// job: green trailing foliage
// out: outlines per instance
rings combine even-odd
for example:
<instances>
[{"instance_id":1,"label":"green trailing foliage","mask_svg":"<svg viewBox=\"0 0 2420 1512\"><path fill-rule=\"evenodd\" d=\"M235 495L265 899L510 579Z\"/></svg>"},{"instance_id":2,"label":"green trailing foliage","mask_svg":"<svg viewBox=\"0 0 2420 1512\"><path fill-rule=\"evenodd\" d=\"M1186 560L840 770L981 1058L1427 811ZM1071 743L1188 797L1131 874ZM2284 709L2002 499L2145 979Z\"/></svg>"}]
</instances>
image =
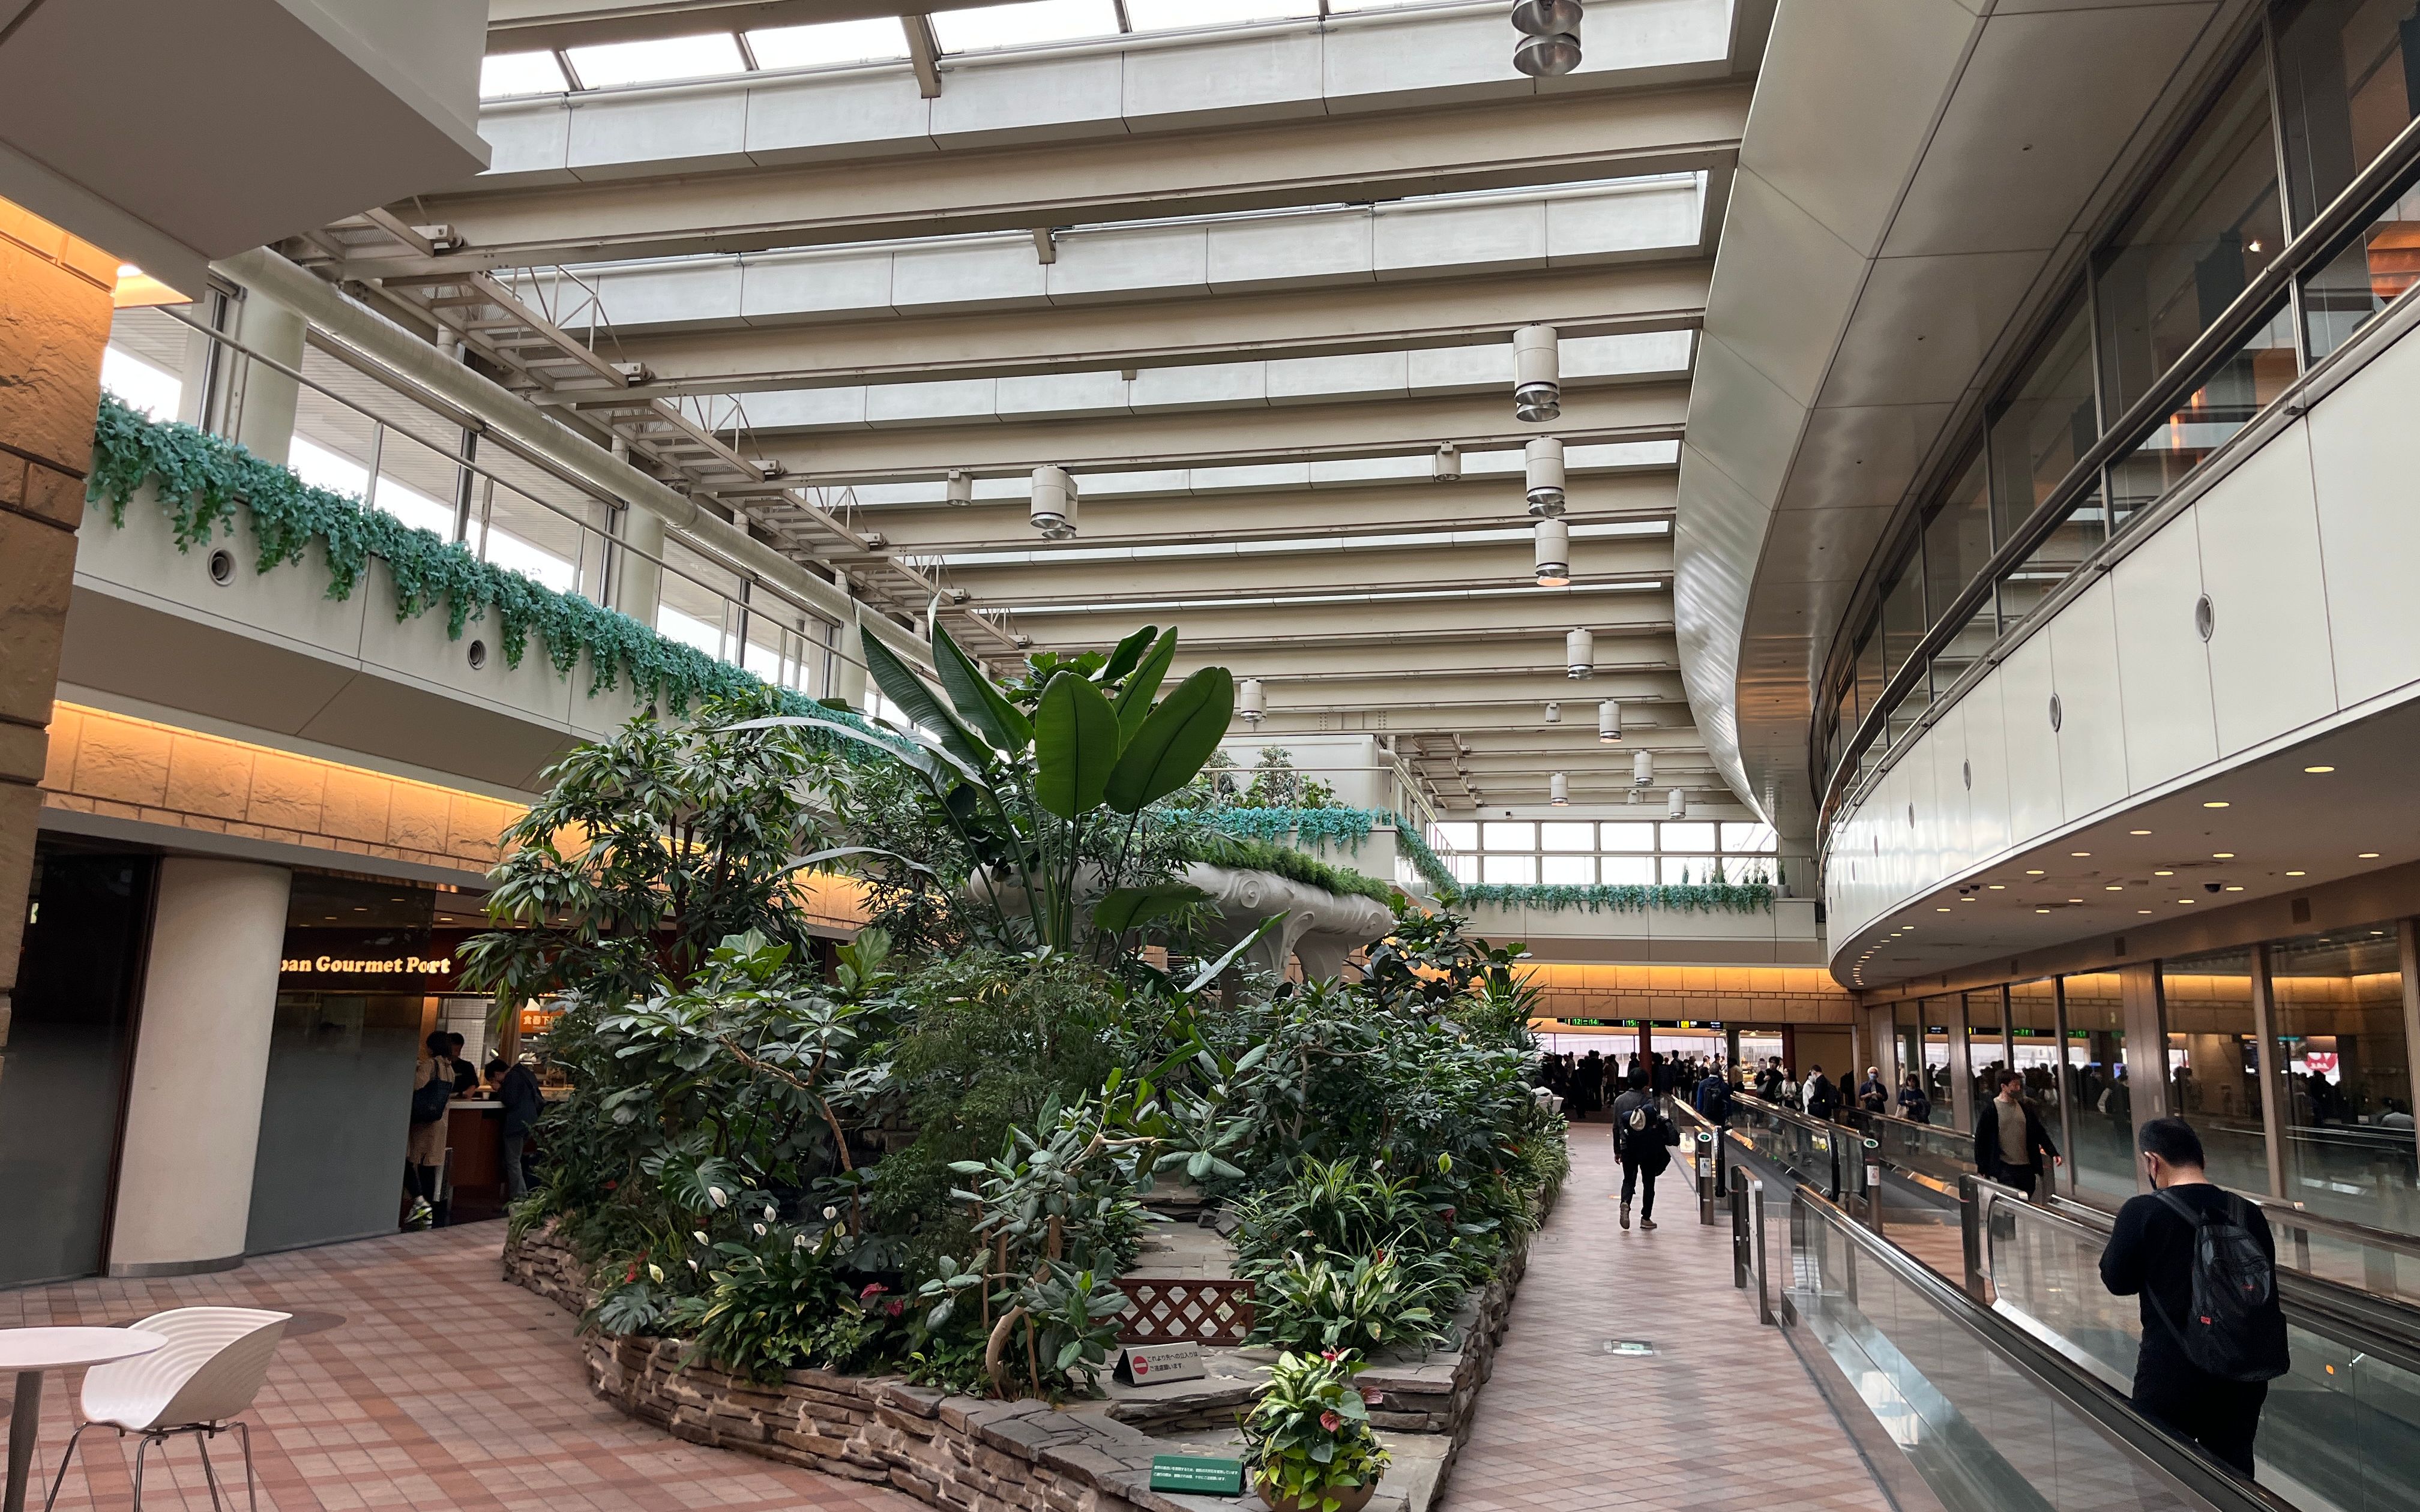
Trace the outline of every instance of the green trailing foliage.
<instances>
[{"instance_id":1,"label":"green trailing foliage","mask_svg":"<svg viewBox=\"0 0 2420 1512\"><path fill-rule=\"evenodd\" d=\"M1585 885L1455 884L1448 901L1459 906L1493 905L1554 913L1571 911L1635 913L1656 909L1686 913L1754 914L1771 912L1776 892L1768 881L1748 881L1668 885Z\"/></svg>"}]
</instances>

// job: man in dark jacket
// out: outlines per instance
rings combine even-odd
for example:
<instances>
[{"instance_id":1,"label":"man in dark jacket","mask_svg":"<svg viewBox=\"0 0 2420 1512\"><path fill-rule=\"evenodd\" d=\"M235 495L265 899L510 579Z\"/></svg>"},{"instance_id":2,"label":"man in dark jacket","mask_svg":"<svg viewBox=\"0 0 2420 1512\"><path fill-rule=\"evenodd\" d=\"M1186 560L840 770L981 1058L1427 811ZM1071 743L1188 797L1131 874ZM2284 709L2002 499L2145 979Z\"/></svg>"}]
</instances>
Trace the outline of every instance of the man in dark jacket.
<instances>
[{"instance_id":1,"label":"man in dark jacket","mask_svg":"<svg viewBox=\"0 0 2420 1512\"><path fill-rule=\"evenodd\" d=\"M1838 1094L1834 1085L1824 1074L1820 1062L1812 1067L1808 1078L1802 1088L1803 1109L1808 1116L1820 1119L1829 1119L1838 1107Z\"/></svg>"},{"instance_id":2,"label":"man in dark jacket","mask_svg":"<svg viewBox=\"0 0 2420 1512\"><path fill-rule=\"evenodd\" d=\"M1730 1087L1715 1065L1710 1064L1696 1088L1693 1096L1693 1103L1698 1112L1711 1122L1720 1125L1728 1119L1730 1104Z\"/></svg>"},{"instance_id":3,"label":"man in dark jacket","mask_svg":"<svg viewBox=\"0 0 2420 1512\"><path fill-rule=\"evenodd\" d=\"M2272 1267L2270 1295L2247 1320L2247 1334L2258 1358L2247 1361L2281 1374L2288 1364L2285 1323L2274 1296L2274 1238L2259 1210L2208 1180L2201 1140L2181 1119L2150 1120L2140 1132L2139 1152L2155 1192L2131 1198L2119 1211L2100 1261L2101 1277L2111 1294L2139 1296L2141 1340L2131 1398L2136 1408L2182 1441L2198 1445L2248 1478L2255 1473L2254 1442L2267 1391L2267 1381L2229 1380L2202 1369L2187 1356L2181 1332L2192 1306L2197 1227L2172 1206L2181 1201L2204 1220L2228 1213L2248 1231Z\"/></svg>"},{"instance_id":4,"label":"man in dark jacket","mask_svg":"<svg viewBox=\"0 0 2420 1512\"><path fill-rule=\"evenodd\" d=\"M1856 1099L1859 1105L1869 1115L1880 1116L1887 1112L1891 1103L1891 1089L1883 1079L1878 1067L1869 1067L1865 1080L1857 1088Z\"/></svg>"},{"instance_id":5,"label":"man in dark jacket","mask_svg":"<svg viewBox=\"0 0 2420 1512\"><path fill-rule=\"evenodd\" d=\"M2023 1078L2013 1070L1999 1072L1996 1096L1978 1114L1975 1134L1975 1161L1978 1172L2033 1196L2040 1178L2051 1166L2064 1164L2034 1107L2022 1099Z\"/></svg>"},{"instance_id":6,"label":"man in dark jacket","mask_svg":"<svg viewBox=\"0 0 2420 1512\"><path fill-rule=\"evenodd\" d=\"M1669 1165L1671 1145L1677 1142L1677 1134L1650 1089L1648 1075L1642 1069L1629 1072L1629 1088L1615 1102L1612 1111L1616 1154L1623 1171L1620 1213L1621 1227L1631 1227L1632 1198L1644 1179L1639 1227L1646 1232L1657 1228L1652 1217L1655 1179Z\"/></svg>"},{"instance_id":7,"label":"man in dark jacket","mask_svg":"<svg viewBox=\"0 0 2420 1512\"><path fill-rule=\"evenodd\" d=\"M536 1079L529 1067L517 1061L508 1066L501 1057L490 1062L488 1072L503 1108L503 1152L506 1201L518 1201L528 1193L524 1161L528 1134L541 1116L543 1102Z\"/></svg>"}]
</instances>

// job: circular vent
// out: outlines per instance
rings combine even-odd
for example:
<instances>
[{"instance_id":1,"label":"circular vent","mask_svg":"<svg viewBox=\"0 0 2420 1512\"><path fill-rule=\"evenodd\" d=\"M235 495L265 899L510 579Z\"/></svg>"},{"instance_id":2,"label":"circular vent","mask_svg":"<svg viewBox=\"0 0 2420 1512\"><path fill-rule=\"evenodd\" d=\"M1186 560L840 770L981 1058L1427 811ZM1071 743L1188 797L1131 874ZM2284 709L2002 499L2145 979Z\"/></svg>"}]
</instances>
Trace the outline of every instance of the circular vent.
<instances>
[{"instance_id":1,"label":"circular vent","mask_svg":"<svg viewBox=\"0 0 2420 1512\"><path fill-rule=\"evenodd\" d=\"M2052 694L2048 704L2049 721L2055 733L2061 729L2063 721L2063 708L2059 695Z\"/></svg>"},{"instance_id":2,"label":"circular vent","mask_svg":"<svg viewBox=\"0 0 2420 1512\"><path fill-rule=\"evenodd\" d=\"M235 575L236 567L235 560L231 552L225 548L218 548L210 552L207 562L207 570L211 580L217 585L225 586L231 583Z\"/></svg>"},{"instance_id":3,"label":"circular vent","mask_svg":"<svg viewBox=\"0 0 2420 1512\"><path fill-rule=\"evenodd\" d=\"M2195 607L2195 625L2199 638L2206 642L2210 640L2214 629L2214 609L2211 599L2206 594L2196 599Z\"/></svg>"},{"instance_id":4,"label":"circular vent","mask_svg":"<svg viewBox=\"0 0 2420 1512\"><path fill-rule=\"evenodd\" d=\"M488 660L488 652L483 640L474 639L469 645L467 656L469 666L474 671L483 670Z\"/></svg>"},{"instance_id":5,"label":"circular vent","mask_svg":"<svg viewBox=\"0 0 2420 1512\"><path fill-rule=\"evenodd\" d=\"M1963 785L1966 790L1971 791L1973 783L1972 779L1971 761L1962 761L1962 775Z\"/></svg>"}]
</instances>

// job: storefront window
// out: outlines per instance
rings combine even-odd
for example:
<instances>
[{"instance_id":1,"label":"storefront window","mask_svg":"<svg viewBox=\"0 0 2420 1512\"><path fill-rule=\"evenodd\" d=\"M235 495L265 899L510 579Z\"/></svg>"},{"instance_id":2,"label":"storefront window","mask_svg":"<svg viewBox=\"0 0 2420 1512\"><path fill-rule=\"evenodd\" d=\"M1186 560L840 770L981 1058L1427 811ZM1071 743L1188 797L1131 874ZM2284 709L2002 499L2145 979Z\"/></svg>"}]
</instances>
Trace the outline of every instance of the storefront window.
<instances>
[{"instance_id":1,"label":"storefront window","mask_svg":"<svg viewBox=\"0 0 2420 1512\"><path fill-rule=\"evenodd\" d=\"M2282 16L2275 33L2282 124L2289 194L2296 226L2305 226L2420 114L2420 7L2412 0L2309 0Z\"/></svg>"},{"instance_id":2,"label":"storefront window","mask_svg":"<svg viewBox=\"0 0 2420 1512\"><path fill-rule=\"evenodd\" d=\"M2063 981L2070 1030L2064 1075L2073 1107L2074 1149L2069 1152L2077 1194L2104 1204L2119 1202L2137 1194L2131 1089L2125 1065L2124 1012L2118 973L2099 972L2066 977Z\"/></svg>"},{"instance_id":3,"label":"storefront window","mask_svg":"<svg viewBox=\"0 0 2420 1512\"><path fill-rule=\"evenodd\" d=\"M2289 939L2271 948L2273 1018L2280 1079L2286 1196L2319 1213L2407 1233L2420 1232L2420 1200L2416 1200L2410 1049L2405 1040L2398 949L2394 925L2381 924Z\"/></svg>"},{"instance_id":4,"label":"storefront window","mask_svg":"<svg viewBox=\"0 0 2420 1512\"><path fill-rule=\"evenodd\" d=\"M2155 502L2215 449L2238 432L2293 382L2299 371L2289 310L2281 303L2265 322L2256 328L2164 422L2110 469L2111 532L2121 532L2139 512Z\"/></svg>"},{"instance_id":5,"label":"storefront window","mask_svg":"<svg viewBox=\"0 0 2420 1512\"><path fill-rule=\"evenodd\" d=\"M2161 969L2166 1017L2170 1110L2195 1127L2206 1149L2208 1173L2214 1181L2240 1191L2261 1193L2268 1191L2267 1142L2262 1119L2254 1016L2251 951L2240 949L2164 961Z\"/></svg>"},{"instance_id":6,"label":"storefront window","mask_svg":"<svg viewBox=\"0 0 2420 1512\"><path fill-rule=\"evenodd\" d=\"M2097 258L2096 289L2102 378L2112 417L2149 391L2279 252L2285 240L2263 60L2256 56L2242 67L2183 146L2127 224Z\"/></svg>"},{"instance_id":7,"label":"storefront window","mask_svg":"<svg viewBox=\"0 0 2420 1512\"><path fill-rule=\"evenodd\" d=\"M2098 437L2088 325L2080 301L2060 318L2043 347L2013 385L2009 396L1990 425L1989 447L1995 539L2005 540L2045 501Z\"/></svg>"}]
</instances>

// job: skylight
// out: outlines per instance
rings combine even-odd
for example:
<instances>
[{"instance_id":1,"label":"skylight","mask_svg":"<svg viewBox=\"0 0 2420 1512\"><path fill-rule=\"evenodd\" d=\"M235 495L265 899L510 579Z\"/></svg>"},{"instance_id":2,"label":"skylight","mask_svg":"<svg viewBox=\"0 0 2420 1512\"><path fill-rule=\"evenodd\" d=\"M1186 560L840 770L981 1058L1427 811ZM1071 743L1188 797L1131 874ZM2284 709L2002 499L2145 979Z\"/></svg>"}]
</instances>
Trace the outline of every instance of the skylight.
<instances>
[{"instance_id":1,"label":"skylight","mask_svg":"<svg viewBox=\"0 0 2420 1512\"><path fill-rule=\"evenodd\" d=\"M566 50L582 88L600 88L747 72L736 36L729 32L590 46Z\"/></svg>"},{"instance_id":2,"label":"skylight","mask_svg":"<svg viewBox=\"0 0 2420 1512\"><path fill-rule=\"evenodd\" d=\"M483 59L480 82L481 100L566 92L569 86L554 55L549 51L489 54Z\"/></svg>"},{"instance_id":3,"label":"skylight","mask_svg":"<svg viewBox=\"0 0 2420 1512\"><path fill-rule=\"evenodd\" d=\"M933 12L931 21L943 52L954 53L1041 45L1063 41L1115 37L1121 32L1111 0L1027 0L1017 3Z\"/></svg>"},{"instance_id":4,"label":"skylight","mask_svg":"<svg viewBox=\"0 0 2420 1512\"><path fill-rule=\"evenodd\" d=\"M758 67L767 69L835 66L906 58L908 54L905 30L897 17L880 17L755 30L747 33L748 46Z\"/></svg>"},{"instance_id":5,"label":"skylight","mask_svg":"<svg viewBox=\"0 0 2420 1512\"><path fill-rule=\"evenodd\" d=\"M1126 12L1137 33L1273 20L1315 17L1320 13L1318 0L1126 0Z\"/></svg>"},{"instance_id":6,"label":"skylight","mask_svg":"<svg viewBox=\"0 0 2420 1512\"><path fill-rule=\"evenodd\" d=\"M101 378L103 386L131 407L156 422L177 420L181 399L182 382L178 377L116 347L104 347Z\"/></svg>"}]
</instances>

